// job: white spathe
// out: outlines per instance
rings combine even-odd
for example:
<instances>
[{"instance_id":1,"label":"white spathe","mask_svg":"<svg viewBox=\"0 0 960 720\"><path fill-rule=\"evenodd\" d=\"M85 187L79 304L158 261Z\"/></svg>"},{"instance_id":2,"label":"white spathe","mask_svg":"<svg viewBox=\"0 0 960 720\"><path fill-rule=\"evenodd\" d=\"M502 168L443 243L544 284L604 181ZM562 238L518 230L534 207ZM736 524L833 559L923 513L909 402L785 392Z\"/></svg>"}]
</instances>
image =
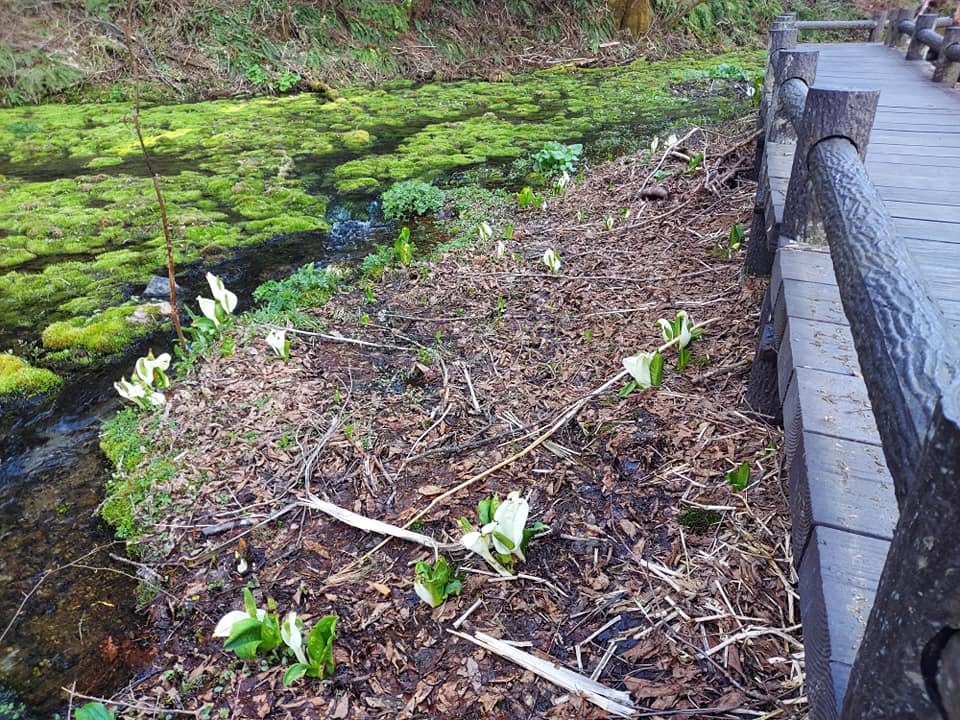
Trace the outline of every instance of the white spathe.
<instances>
[{"instance_id":1,"label":"white spathe","mask_svg":"<svg viewBox=\"0 0 960 720\"><path fill-rule=\"evenodd\" d=\"M214 300L200 296L198 296L197 301L203 315L212 321L216 327L219 327L220 321L217 315L217 311L218 303Z\"/></svg>"},{"instance_id":2,"label":"white spathe","mask_svg":"<svg viewBox=\"0 0 960 720\"><path fill-rule=\"evenodd\" d=\"M236 295L230 291L226 289L221 279L213 274L208 272L206 278L210 287L215 300L220 304L227 314L232 313L236 307L238 300Z\"/></svg>"},{"instance_id":3,"label":"white spathe","mask_svg":"<svg viewBox=\"0 0 960 720\"><path fill-rule=\"evenodd\" d=\"M229 638L234 625L242 620L249 619L251 616L245 611L234 610L229 612L220 619L213 632L213 637L224 637ZM262 609L257 609L256 614L258 620L263 621L266 617L266 611Z\"/></svg>"},{"instance_id":4,"label":"white spathe","mask_svg":"<svg viewBox=\"0 0 960 720\"><path fill-rule=\"evenodd\" d=\"M276 328L275 328L270 331L266 337L266 342L279 358L285 359L286 355L286 339L285 330Z\"/></svg>"},{"instance_id":5,"label":"white spathe","mask_svg":"<svg viewBox=\"0 0 960 720\"><path fill-rule=\"evenodd\" d=\"M494 533L493 542L498 553L505 555L514 554L522 561L526 561L520 546L523 540L523 534L529 514L529 504L526 498L521 497L519 491L512 491L498 507L494 514L494 520L497 532L509 539L514 546L510 549Z\"/></svg>"},{"instance_id":6,"label":"white spathe","mask_svg":"<svg viewBox=\"0 0 960 720\"><path fill-rule=\"evenodd\" d=\"M652 386L651 371L651 364L653 361L656 353L652 352L641 352L634 356L630 356L623 358L622 362L624 367L637 384L640 389L646 389Z\"/></svg>"},{"instance_id":7,"label":"white spathe","mask_svg":"<svg viewBox=\"0 0 960 720\"><path fill-rule=\"evenodd\" d=\"M281 640L293 651L299 662L307 665L309 664L305 653L303 649L303 638L301 628L301 624L297 617L296 612L290 611L284 620L280 627Z\"/></svg>"}]
</instances>

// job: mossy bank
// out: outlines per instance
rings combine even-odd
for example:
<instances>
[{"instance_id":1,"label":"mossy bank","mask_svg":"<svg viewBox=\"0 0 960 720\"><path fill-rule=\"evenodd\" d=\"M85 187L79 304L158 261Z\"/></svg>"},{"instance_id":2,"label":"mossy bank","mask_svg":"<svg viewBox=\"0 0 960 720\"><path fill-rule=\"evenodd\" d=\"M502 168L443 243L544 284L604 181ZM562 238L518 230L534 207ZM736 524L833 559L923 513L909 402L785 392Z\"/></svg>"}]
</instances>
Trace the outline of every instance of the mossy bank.
<instances>
[{"instance_id":1,"label":"mossy bank","mask_svg":"<svg viewBox=\"0 0 960 720\"><path fill-rule=\"evenodd\" d=\"M236 250L284 233L327 229L330 197L370 198L396 181L413 178L430 181L516 183L527 181L529 155L548 141L587 142L587 153L604 158L648 141L650 135L673 125L714 120L749 107L747 92L761 68L762 52L743 51L707 59L689 57L588 71L562 67L496 82L413 83L401 80L373 88L358 87L289 96L142 108L141 119L146 143L164 190L177 266L225 260ZM165 266L164 238L152 186L134 134L129 103L44 107L0 109L0 343L39 365L92 362L121 348L131 337L151 331L148 325L122 322L133 315L142 287ZM202 287L186 288L190 301Z\"/></svg>"}]
</instances>

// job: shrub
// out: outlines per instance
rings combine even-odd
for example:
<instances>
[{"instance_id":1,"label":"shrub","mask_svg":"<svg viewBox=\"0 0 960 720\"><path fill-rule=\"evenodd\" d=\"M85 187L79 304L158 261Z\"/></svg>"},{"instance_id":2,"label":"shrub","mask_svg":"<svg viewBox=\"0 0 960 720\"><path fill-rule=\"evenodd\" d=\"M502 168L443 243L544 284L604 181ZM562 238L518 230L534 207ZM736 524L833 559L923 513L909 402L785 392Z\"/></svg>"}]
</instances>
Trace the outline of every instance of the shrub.
<instances>
[{"instance_id":1,"label":"shrub","mask_svg":"<svg viewBox=\"0 0 960 720\"><path fill-rule=\"evenodd\" d=\"M383 195L382 199L384 216L388 219L399 220L436 213L442 206L445 199L445 192L431 184L415 180L394 183Z\"/></svg>"}]
</instances>

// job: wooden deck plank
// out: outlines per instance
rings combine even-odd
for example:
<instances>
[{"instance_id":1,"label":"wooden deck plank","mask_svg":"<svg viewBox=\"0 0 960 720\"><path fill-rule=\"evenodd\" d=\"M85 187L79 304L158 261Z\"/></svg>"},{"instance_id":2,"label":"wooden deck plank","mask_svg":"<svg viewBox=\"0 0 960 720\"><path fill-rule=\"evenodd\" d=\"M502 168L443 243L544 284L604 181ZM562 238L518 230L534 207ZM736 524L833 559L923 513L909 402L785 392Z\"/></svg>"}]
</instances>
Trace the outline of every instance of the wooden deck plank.
<instances>
[{"instance_id":1,"label":"wooden deck plank","mask_svg":"<svg viewBox=\"0 0 960 720\"><path fill-rule=\"evenodd\" d=\"M880 446L841 439L805 431L800 434L800 443L788 471L792 526L791 531L795 563L801 565L815 527L828 527L856 534L890 541L898 519L894 487Z\"/></svg>"},{"instance_id":2,"label":"wooden deck plank","mask_svg":"<svg viewBox=\"0 0 960 720\"><path fill-rule=\"evenodd\" d=\"M811 718L836 718L846 689L850 670L862 637L889 545L886 541L824 527L818 527L814 530L799 572L800 603L804 626L805 663Z\"/></svg>"}]
</instances>

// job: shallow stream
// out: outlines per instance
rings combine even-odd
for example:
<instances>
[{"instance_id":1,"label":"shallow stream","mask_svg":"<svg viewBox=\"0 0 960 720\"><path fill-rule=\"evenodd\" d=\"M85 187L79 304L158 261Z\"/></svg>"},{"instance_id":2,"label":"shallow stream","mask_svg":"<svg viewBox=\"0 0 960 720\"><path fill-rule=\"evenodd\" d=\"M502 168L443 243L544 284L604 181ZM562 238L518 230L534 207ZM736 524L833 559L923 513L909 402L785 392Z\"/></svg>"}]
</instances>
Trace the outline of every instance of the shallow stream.
<instances>
[{"instance_id":1,"label":"shallow stream","mask_svg":"<svg viewBox=\"0 0 960 720\"><path fill-rule=\"evenodd\" d=\"M79 692L107 695L149 667L149 649L155 646L135 612L137 569L95 515L109 471L96 445L99 421L118 407L111 384L150 343L158 352L170 345L169 333L142 337L107 362L82 348L63 351L46 346L53 322L93 322L104 308L136 297L152 274L162 272L162 242L152 192L127 121L129 106L26 107L0 112L0 349L58 368L66 377L64 389L50 405L8 402L0 410L0 632L0 720L15 716L21 702L30 716L47 717L65 705L61 688L76 681ZM345 243L328 231L333 223L365 218L367 204L394 181L414 177L444 182L456 177L503 184L523 176L522 160L549 140L584 142L595 159L648 144L650 136L680 124L714 121L749 108L744 83L723 83L695 101L676 91L674 83L711 77L712 68L736 63L751 75L759 71L760 53L743 54L674 64L646 63L600 71L539 73L508 83L394 84L388 87L345 90L338 99L310 95L144 109L141 120L165 191L185 299L204 291L203 272L211 267L244 299L263 281L283 276L306 262L357 258L387 237L366 235ZM86 368L63 362L72 353L84 356Z\"/></svg>"}]
</instances>

